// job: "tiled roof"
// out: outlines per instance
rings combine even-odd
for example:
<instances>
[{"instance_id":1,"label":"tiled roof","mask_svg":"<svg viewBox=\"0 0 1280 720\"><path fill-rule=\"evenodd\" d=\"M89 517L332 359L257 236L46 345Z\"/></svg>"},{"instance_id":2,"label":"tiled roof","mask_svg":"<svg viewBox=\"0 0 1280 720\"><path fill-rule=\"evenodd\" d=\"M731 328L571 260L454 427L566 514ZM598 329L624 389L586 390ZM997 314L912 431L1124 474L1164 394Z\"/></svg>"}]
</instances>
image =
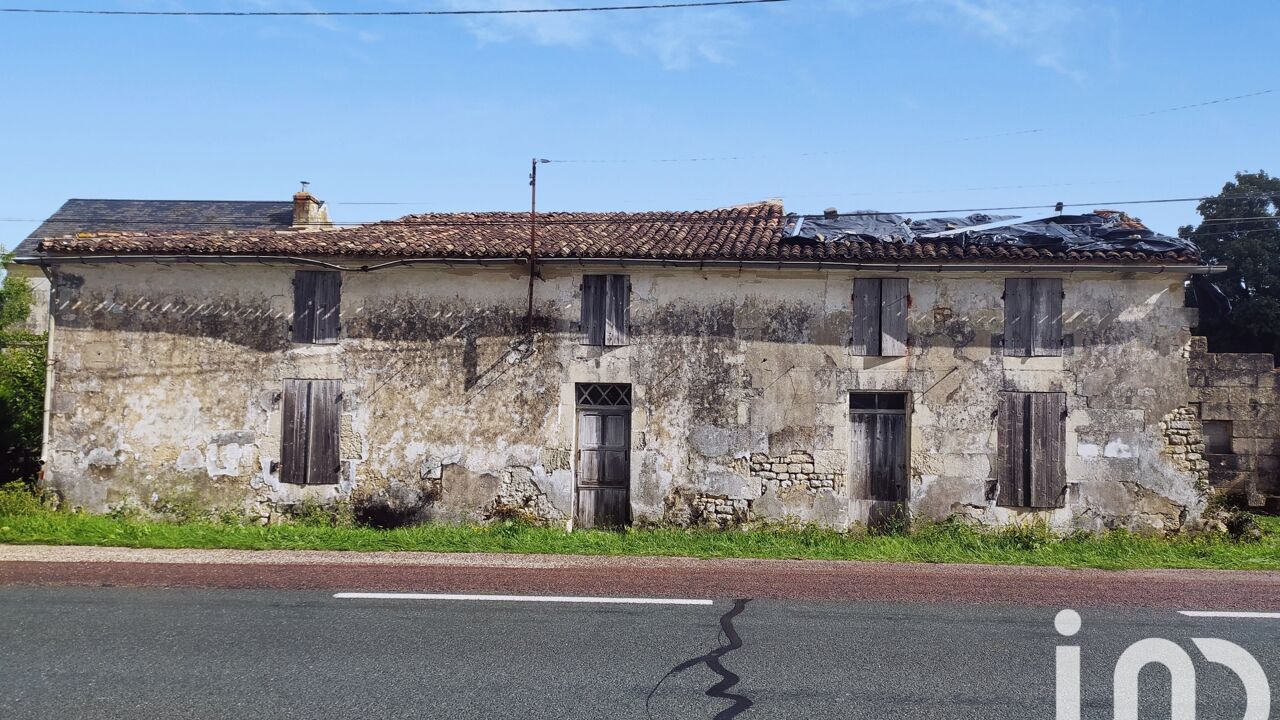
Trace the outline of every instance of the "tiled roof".
<instances>
[{"instance_id":1,"label":"tiled roof","mask_svg":"<svg viewBox=\"0 0 1280 720\"><path fill-rule=\"evenodd\" d=\"M903 264L1031 262L1101 263L1195 263L1199 256L1186 250L1156 253L1124 250L1058 251L1017 245L976 242L970 237L923 239L908 243L846 238L818 242L788 237L783 233L788 221L780 202L773 201L707 211L634 213L586 213L558 212L537 215L537 254L544 258L699 260L866 262ZM267 255L477 259L525 257L529 248L529 215L521 212L415 214L398 220L344 228L316 230L210 230L194 232L149 231L84 233L47 238L40 247L51 254Z\"/></svg>"},{"instance_id":2,"label":"tiled roof","mask_svg":"<svg viewBox=\"0 0 1280 720\"><path fill-rule=\"evenodd\" d=\"M122 232L165 233L219 229L245 229L288 228L293 222L293 201L182 201L160 200L70 199L15 248L16 258L39 257L39 241L45 238L72 235L77 233Z\"/></svg>"},{"instance_id":3,"label":"tiled roof","mask_svg":"<svg viewBox=\"0 0 1280 720\"><path fill-rule=\"evenodd\" d=\"M397 220L344 228L303 231L213 231L189 233L157 232L84 233L46 239L41 247L50 252L197 254L270 254L347 256L490 258L524 257L529 252L530 214L523 212L413 214ZM599 257L704 258L760 256L776 243L784 220L781 203L769 202L716 210L681 212L618 213L540 212L535 223L539 256L545 257Z\"/></svg>"}]
</instances>

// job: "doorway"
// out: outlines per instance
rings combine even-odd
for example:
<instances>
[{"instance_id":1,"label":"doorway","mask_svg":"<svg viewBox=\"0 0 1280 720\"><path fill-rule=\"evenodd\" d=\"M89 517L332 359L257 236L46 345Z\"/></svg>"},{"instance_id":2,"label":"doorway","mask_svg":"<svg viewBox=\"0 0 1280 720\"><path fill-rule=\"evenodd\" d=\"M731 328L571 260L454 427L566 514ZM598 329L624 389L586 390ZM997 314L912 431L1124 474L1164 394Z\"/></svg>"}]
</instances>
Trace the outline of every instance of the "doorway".
<instances>
[{"instance_id":1,"label":"doorway","mask_svg":"<svg viewBox=\"0 0 1280 720\"><path fill-rule=\"evenodd\" d=\"M855 392L850 394L851 439L850 470L850 488L855 497L885 502L902 503L907 500L907 428L906 421L907 395L903 393L873 393Z\"/></svg>"},{"instance_id":2,"label":"doorway","mask_svg":"<svg viewBox=\"0 0 1280 720\"><path fill-rule=\"evenodd\" d=\"M600 383L581 383L576 385L577 457L575 483L575 528L599 528L624 527L630 523L631 511L629 498L630 476L631 388L630 384Z\"/></svg>"}]
</instances>

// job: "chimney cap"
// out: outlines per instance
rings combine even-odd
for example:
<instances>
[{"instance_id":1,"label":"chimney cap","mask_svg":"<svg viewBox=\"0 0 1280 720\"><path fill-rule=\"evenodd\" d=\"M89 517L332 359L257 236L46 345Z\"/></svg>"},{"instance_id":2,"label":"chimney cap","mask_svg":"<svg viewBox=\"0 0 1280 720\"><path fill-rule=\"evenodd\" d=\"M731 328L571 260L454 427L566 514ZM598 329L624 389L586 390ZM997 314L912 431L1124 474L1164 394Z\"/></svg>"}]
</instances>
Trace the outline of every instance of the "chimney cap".
<instances>
[{"instance_id":1,"label":"chimney cap","mask_svg":"<svg viewBox=\"0 0 1280 720\"><path fill-rule=\"evenodd\" d=\"M823 211L824 219L836 219L838 216L838 210L834 207L828 207Z\"/></svg>"},{"instance_id":2,"label":"chimney cap","mask_svg":"<svg viewBox=\"0 0 1280 720\"><path fill-rule=\"evenodd\" d=\"M310 182L305 180L300 182L301 187L299 192L303 193L307 193L309 188Z\"/></svg>"}]
</instances>

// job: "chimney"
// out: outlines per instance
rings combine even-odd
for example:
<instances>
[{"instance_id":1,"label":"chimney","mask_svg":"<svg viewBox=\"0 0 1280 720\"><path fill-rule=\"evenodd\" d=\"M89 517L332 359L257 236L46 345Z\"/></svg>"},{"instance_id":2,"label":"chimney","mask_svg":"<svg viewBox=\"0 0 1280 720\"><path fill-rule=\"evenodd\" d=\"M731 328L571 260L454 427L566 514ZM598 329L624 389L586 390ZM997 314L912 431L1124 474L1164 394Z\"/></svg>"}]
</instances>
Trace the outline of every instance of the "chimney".
<instances>
[{"instance_id":1,"label":"chimney","mask_svg":"<svg viewBox=\"0 0 1280 720\"><path fill-rule=\"evenodd\" d=\"M824 218L829 220L833 220L838 218L838 210L834 207L829 207L824 210Z\"/></svg>"},{"instance_id":2,"label":"chimney","mask_svg":"<svg viewBox=\"0 0 1280 720\"><path fill-rule=\"evenodd\" d=\"M327 210L327 206L308 191L309 182L303 181L301 189L293 197L293 220L292 225L294 229L315 229L331 225Z\"/></svg>"}]
</instances>

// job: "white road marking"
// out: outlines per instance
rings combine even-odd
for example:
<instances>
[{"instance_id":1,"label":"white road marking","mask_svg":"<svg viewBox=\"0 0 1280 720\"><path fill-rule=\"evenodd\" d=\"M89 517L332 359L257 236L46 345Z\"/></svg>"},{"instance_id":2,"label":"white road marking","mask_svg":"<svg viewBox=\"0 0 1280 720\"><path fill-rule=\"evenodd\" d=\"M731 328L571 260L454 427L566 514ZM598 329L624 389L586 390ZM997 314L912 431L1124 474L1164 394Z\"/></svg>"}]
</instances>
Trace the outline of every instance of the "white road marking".
<instances>
[{"instance_id":1,"label":"white road marking","mask_svg":"<svg viewBox=\"0 0 1280 720\"><path fill-rule=\"evenodd\" d=\"M1258 612L1236 611L1178 611L1183 615L1191 617L1241 618L1258 619L1280 619L1280 612Z\"/></svg>"},{"instance_id":2,"label":"white road marking","mask_svg":"<svg viewBox=\"0 0 1280 720\"><path fill-rule=\"evenodd\" d=\"M351 592L335 593L334 598L343 599L387 599L432 600L494 601L515 602L568 603L620 604L668 605L712 605L713 601L709 599L647 598L629 598L566 596L460 594Z\"/></svg>"}]
</instances>

